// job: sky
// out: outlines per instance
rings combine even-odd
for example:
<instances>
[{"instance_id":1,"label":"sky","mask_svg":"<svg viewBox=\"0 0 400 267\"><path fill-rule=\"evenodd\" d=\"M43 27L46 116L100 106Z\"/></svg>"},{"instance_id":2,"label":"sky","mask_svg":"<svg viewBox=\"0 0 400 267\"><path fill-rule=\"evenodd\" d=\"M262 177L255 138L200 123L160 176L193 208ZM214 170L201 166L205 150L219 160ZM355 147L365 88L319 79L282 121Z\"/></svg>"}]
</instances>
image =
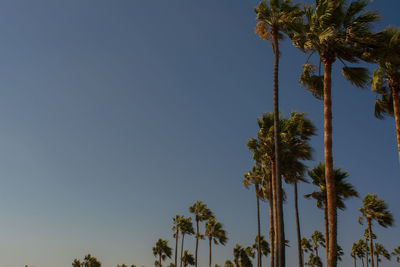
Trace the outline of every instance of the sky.
<instances>
[{"instance_id":1,"label":"sky","mask_svg":"<svg viewBox=\"0 0 400 267\"><path fill-rule=\"evenodd\" d=\"M270 45L254 35L255 17L253 9L258 1L252 0L191 1L89 0L84 1L38 0L3 0L0 4L0 179L0 266L13 267L29 265L38 267L71 266L72 260L90 253L99 259L105 267L113 267L120 263L153 266L152 248L158 238L168 239L173 247L172 220L176 213L189 216L188 207L199 199L205 202L228 232L228 245L213 247L213 263L222 265L226 259L232 259L232 248L238 243L245 246L252 244L256 233L256 207L254 192L242 186L243 175L252 167L251 155L246 147L246 141L257 134L257 116L273 110L272 87L273 55ZM395 219L394 228L373 227L379 241L391 251L399 245L400 199L400 166L398 162L393 118L379 120L373 117L374 94L369 90L354 88L341 77L340 64L336 63L333 70L333 146L335 165L349 172L349 178L362 197L369 193L376 193L388 203ZM293 110L306 112L317 128L319 133L311 141L314 151L314 159L306 164L311 167L323 159L323 105L296 82L307 57L286 41L282 43L280 77L280 108L285 117ZM346 251L342 266L353 264L349 254L353 243L361 238L365 227L357 223L361 198L347 201L347 210L339 212L339 243ZM309 236L316 229L323 231L323 215L314 202L300 197L300 216L303 236ZM284 185L289 199L284 207L287 237L291 245L287 250L287 266L295 266L297 262L292 186ZM396 0L374 1L370 7L379 11L382 17L375 30L380 30L388 25L399 26L398 13L400 2ZM199 267L208 266L207 242L201 241L199 251ZM262 233L267 234L267 205L262 203ZM195 242L193 237L186 237L184 247L193 252ZM300 195L312 192L314 186L301 184ZM393 262L383 262L381 266L396 266Z\"/></svg>"}]
</instances>

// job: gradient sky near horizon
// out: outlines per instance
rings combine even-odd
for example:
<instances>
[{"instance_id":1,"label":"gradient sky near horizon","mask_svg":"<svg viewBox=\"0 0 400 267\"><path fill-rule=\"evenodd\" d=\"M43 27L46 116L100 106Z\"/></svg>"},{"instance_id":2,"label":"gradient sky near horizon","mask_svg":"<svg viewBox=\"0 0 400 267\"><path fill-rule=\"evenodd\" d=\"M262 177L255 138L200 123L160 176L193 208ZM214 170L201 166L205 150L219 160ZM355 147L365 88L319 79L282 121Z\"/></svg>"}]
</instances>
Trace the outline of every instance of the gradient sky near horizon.
<instances>
[{"instance_id":1,"label":"gradient sky near horizon","mask_svg":"<svg viewBox=\"0 0 400 267\"><path fill-rule=\"evenodd\" d=\"M246 141L257 134L256 119L264 112L272 112L272 81L273 55L268 43L259 39L254 33L255 17L253 10L258 1L252 0L190 1L84 0L3 0L0 4L0 177L0 267L34 266L38 267L71 266L72 260L90 253L98 258L105 267L114 267L120 263L153 266L154 260L151 249L158 237L169 239L172 247L172 217L176 214L189 215L188 206L200 199L211 208L227 230L229 239L228 245L214 247L213 264L223 264L227 258L232 259L232 249L236 243L247 245L252 243L256 234L255 194L242 186L242 176L252 165L251 156L246 147ZM348 171L361 196L373 192L388 202L396 220L394 228L374 227L379 241L391 250L400 245L400 193L400 167L398 163L393 119L378 120L373 117L374 93L350 86L340 75L340 65L336 63L334 69L333 96L333 144L335 165ZM322 104L296 83L306 57L286 41L282 45L280 77L281 109L284 116L295 110L308 113L318 129L318 135L313 138L314 160L307 163L310 167L323 159L323 123ZM339 213L339 243L346 251L342 266L350 266L352 260L349 255L352 243L360 239L365 227L357 223L361 199L348 200L348 210ZM316 229L323 231L323 216L313 201L300 198L302 233L307 237ZM292 187L285 185L288 197L285 209L286 234L291 244L287 251L288 266L295 266L297 262ZM377 25L377 31L388 25L399 26L398 12L400 5L398 0L374 1L371 7L379 11L383 18ZM199 267L208 266L207 243L201 242ZM267 204L262 204L263 235L267 227ZM187 237L185 247L193 252L195 238ZM312 185L300 185L300 195L313 191ZM394 262L383 261L382 266L395 266Z\"/></svg>"}]
</instances>

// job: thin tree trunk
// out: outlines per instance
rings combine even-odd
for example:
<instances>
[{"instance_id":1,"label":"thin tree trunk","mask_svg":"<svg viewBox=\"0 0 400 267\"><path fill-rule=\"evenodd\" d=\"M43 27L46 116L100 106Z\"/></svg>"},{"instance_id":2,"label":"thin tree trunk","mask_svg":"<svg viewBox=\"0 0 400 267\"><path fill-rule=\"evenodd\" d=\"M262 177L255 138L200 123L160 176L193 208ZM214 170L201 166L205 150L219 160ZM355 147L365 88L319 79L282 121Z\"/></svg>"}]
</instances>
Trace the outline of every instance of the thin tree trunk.
<instances>
[{"instance_id":1,"label":"thin tree trunk","mask_svg":"<svg viewBox=\"0 0 400 267\"><path fill-rule=\"evenodd\" d=\"M209 238L209 267L211 267L212 259L212 247L211 249L212 244L212 240L213 239Z\"/></svg>"},{"instance_id":2,"label":"thin tree trunk","mask_svg":"<svg viewBox=\"0 0 400 267\"><path fill-rule=\"evenodd\" d=\"M269 206L270 226L270 245L271 249L270 256L270 265L271 267L275 267L275 233L274 228L275 230L274 221L274 207L273 188L273 177L272 175L268 178L270 179L268 184L269 188L270 195L269 198Z\"/></svg>"},{"instance_id":3,"label":"thin tree trunk","mask_svg":"<svg viewBox=\"0 0 400 267\"><path fill-rule=\"evenodd\" d=\"M326 198L323 202L324 218L325 236L326 242L325 241L326 251L326 255L330 254L329 253L329 229L328 216L327 201Z\"/></svg>"},{"instance_id":4,"label":"thin tree trunk","mask_svg":"<svg viewBox=\"0 0 400 267\"><path fill-rule=\"evenodd\" d=\"M354 266L357 267L356 262L356 258L354 256Z\"/></svg>"},{"instance_id":5,"label":"thin tree trunk","mask_svg":"<svg viewBox=\"0 0 400 267\"><path fill-rule=\"evenodd\" d=\"M175 254L175 267L177 267L177 258L178 250L177 252L178 248L178 242L179 236L179 232L177 229L176 234L176 239Z\"/></svg>"},{"instance_id":6,"label":"thin tree trunk","mask_svg":"<svg viewBox=\"0 0 400 267\"><path fill-rule=\"evenodd\" d=\"M283 202L282 185L280 169L280 138L279 115L279 91L278 82L279 60L279 52L278 33L277 29L273 29L272 34L274 45L274 72L273 76L274 90L274 131L275 153L275 165L276 171L275 175L277 194L277 220L278 244L277 248L278 252L278 263L277 267L285 267L285 242L284 229L283 206Z\"/></svg>"},{"instance_id":7,"label":"thin tree trunk","mask_svg":"<svg viewBox=\"0 0 400 267\"><path fill-rule=\"evenodd\" d=\"M331 78L333 58L325 58L324 60L324 146L325 174L326 184L329 227L329 253L327 256L327 267L337 267L337 226L336 191L333 173L333 162L332 139L332 111L331 88Z\"/></svg>"},{"instance_id":8,"label":"thin tree trunk","mask_svg":"<svg viewBox=\"0 0 400 267\"><path fill-rule=\"evenodd\" d=\"M369 254L368 249L367 247L366 254L366 263L367 267L369 267ZM365 238L366 244L368 244L368 242L367 238Z\"/></svg>"},{"instance_id":9,"label":"thin tree trunk","mask_svg":"<svg viewBox=\"0 0 400 267\"><path fill-rule=\"evenodd\" d=\"M276 177L275 179L276 175L275 161L273 159L272 164L272 173L273 181L272 179L273 200L273 204L274 224L274 267L279 267L279 253L278 249L279 251L278 245L279 247L278 240L278 230L277 211L277 200Z\"/></svg>"},{"instance_id":10,"label":"thin tree trunk","mask_svg":"<svg viewBox=\"0 0 400 267\"><path fill-rule=\"evenodd\" d=\"M258 255L257 256L257 266L260 267L261 267L261 258L260 233L260 216L259 199L259 185L257 182L255 185L256 196L257 206L257 232L258 242L257 247L258 245L257 251Z\"/></svg>"},{"instance_id":11,"label":"thin tree trunk","mask_svg":"<svg viewBox=\"0 0 400 267\"><path fill-rule=\"evenodd\" d=\"M162 254L160 252L159 262L159 266L162 267L162 261L161 263L162 258Z\"/></svg>"},{"instance_id":12,"label":"thin tree trunk","mask_svg":"<svg viewBox=\"0 0 400 267\"><path fill-rule=\"evenodd\" d=\"M364 267L364 258L363 257L361 258L362 262L362 266Z\"/></svg>"},{"instance_id":13,"label":"thin tree trunk","mask_svg":"<svg viewBox=\"0 0 400 267\"><path fill-rule=\"evenodd\" d=\"M400 163L400 99L399 92L400 94L399 84L394 82L389 84L392 93L393 101L393 105L395 121L396 129L396 133L398 149L399 161Z\"/></svg>"},{"instance_id":14,"label":"thin tree trunk","mask_svg":"<svg viewBox=\"0 0 400 267\"><path fill-rule=\"evenodd\" d=\"M369 237L370 249L370 253L371 267L374 267L373 252L373 247L372 232L371 221L367 219L368 226L369 232Z\"/></svg>"},{"instance_id":15,"label":"thin tree trunk","mask_svg":"<svg viewBox=\"0 0 400 267\"><path fill-rule=\"evenodd\" d=\"M182 239L181 248L180 263L180 267L182 267L182 258L183 254L184 242L184 233L182 233Z\"/></svg>"},{"instance_id":16,"label":"thin tree trunk","mask_svg":"<svg viewBox=\"0 0 400 267\"><path fill-rule=\"evenodd\" d=\"M376 255L376 267L379 267L379 257L380 256Z\"/></svg>"},{"instance_id":17,"label":"thin tree trunk","mask_svg":"<svg viewBox=\"0 0 400 267\"><path fill-rule=\"evenodd\" d=\"M297 182L294 182L294 205L295 209L296 225L298 249L298 253L299 267L303 267L303 259L301 245L301 235L299 218L298 203L298 199Z\"/></svg>"},{"instance_id":18,"label":"thin tree trunk","mask_svg":"<svg viewBox=\"0 0 400 267\"><path fill-rule=\"evenodd\" d=\"M197 267L198 252L198 248L199 232L199 220L197 219L197 215L196 218L196 239L195 254L195 267Z\"/></svg>"}]
</instances>

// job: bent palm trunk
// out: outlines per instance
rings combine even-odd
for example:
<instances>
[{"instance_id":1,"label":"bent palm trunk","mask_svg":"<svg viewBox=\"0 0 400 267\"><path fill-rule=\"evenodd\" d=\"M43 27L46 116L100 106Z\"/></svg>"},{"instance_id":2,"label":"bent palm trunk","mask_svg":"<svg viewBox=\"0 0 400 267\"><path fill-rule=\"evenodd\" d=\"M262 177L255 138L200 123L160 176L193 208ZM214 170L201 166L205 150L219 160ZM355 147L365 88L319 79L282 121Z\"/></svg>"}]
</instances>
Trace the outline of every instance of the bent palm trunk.
<instances>
[{"instance_id":1,"label":"bent palm trunk","mask_svg":"<svg viewBox=\"0 0 400 267\"><path fill-rule=\"evenodd\" d=\"M257 184L255 184L256 197L257 205L257 234L258 240L257 247L258 245L257 251L258 255L257 256L257 266L260 267L261 267L261 254L260 237L260 216L259 199L259 185Z\"/></svg>"},{"instance_id":2,"label":"bent palm trunk","mask_svg":"<svg viewBox=\"0 0 400 267\"><path fill-rule=\"evenodd\" d=\"M370 250L370 255L371 267L374 267L373 252L373 248L372 231L371 220L367 220L369 232L369 236Z\"/></svg>"},{"instance_id":3,"label":"bent palm trunk","mask_svg":"<svg viewBox=\"0 0 400 267\"><path fill-rule=\"evenodd\" d=\"M294 182L294 203L295 209L296 225L297 237L298 253L299 267L303 267L303 259L301 245L301 239L300 224L299 220L298 203L298 197L297 186L297 182Z\"/></svg>"},{"instance_id":4,"label":"bent palm trunk","mask_svg":"<svg viewBox=\"0 0 400 267\"><path fill-rule=\"evenodd\" d=\"M336 191L333 173L333 162L332 139L332 111L331 88L331 75L332 71L333 57L329 56L323 59L324 65L324 143L325 175L326 183L328 215L329 228L329 251L327 257L327 267L337 267L337 221L336 198Z\"/></svg>"},{"instance_id":5,"label":"bent palm trunk","mask_svg":"<svg viewBox=\"0 0 400 267\"><path fill-rule=\"evenodd\" d=\"M399 163L400 161L400 99L399 92L400 94L399 84L393 83L391 83L390 86L392 94L393 102L394 115L395 119L396 131L397 143L398 147Z\"/></svg>"}]
</instances>

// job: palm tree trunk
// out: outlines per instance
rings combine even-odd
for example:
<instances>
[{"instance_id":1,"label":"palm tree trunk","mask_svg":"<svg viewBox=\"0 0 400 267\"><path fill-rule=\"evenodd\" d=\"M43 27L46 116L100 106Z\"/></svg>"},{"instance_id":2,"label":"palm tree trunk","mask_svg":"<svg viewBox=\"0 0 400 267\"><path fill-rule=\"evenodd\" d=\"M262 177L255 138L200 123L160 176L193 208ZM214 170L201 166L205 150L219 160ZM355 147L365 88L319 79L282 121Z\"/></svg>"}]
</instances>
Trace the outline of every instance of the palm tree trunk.
<instances>
[{"instance_id":1,"label":"palm tree trunk","mask_svg":"<svg viewBox=\"0 0 400 267\"><path fill-rule=\"evenodd\" d=\"M162 258L162 253L160 253L159 260L159 266L162 267L162 260L161 262Z\"/></svg>"},{"instance_id":2,"label":"palm tree trunk","mask_svg":"<svg viewBox=\"0 0 400 267\"><path fill-rule=\"evenodd\" d=\"M398 147L399 163L400 161L400 99L399 92L400 94L399 84L394 82L389 84L390 89L391 89L393 101L394 116L395 118L396 131L397 143Z\"/></svg>"},{"instance_id":3,"label":"palm tree trunk","mask_svg":"<svg viewBox=\"0 0 400 267\"><path fill-rule=\"evenodd\" d=\"M258 243L257 254L258 252L257 259L257 266L260 267L261 267L261 258L260 233L260 216L259 199L259 186L257 182L255 185L256 196L257 206L257 231Z\"/></svg>"},{"instance_id":4,"label":"palm tree trunk","mask_svg":"<svg viewBox=\"0 0 400 267\"><path fill-rule=\"evenodd\" d=\"M197 259L198 253L198 248L199 232L199 220L197 219L197 215L196 217L196 239L195 254L195 267L197 267L197 260L198 258Z\"/></svg>"},{"instance_id":5,"label":"palm tree trunk","mask_svg":"<svg viewBox=\"0 0 400 267\"><path fill-rule=\"evenodd\" d=\"M362 262L362 266L364 267L364 258L363 257L361 258Z\"/></svg>"},{"instance_id":6,"label":"palm tree trunk","mask_svg":"<svg viewBox=\"0 0 400 267\"><path fill-rule=\"evenodd\" d=\"M274 131L275 153L275 165L276 171L275 175L277 194L277 218L278 246L277 248L278 252L278 263L277 267L285 267L285 243L284 228L283 207L283 203L282 184L280 170L280 139L279 116L279 105L278 82L279 60L279 54L278 31L273 28L272 35L274 46L274 72L273 76L274 90Z\"/></svg>"},{"instance_id":7,"label":"palm tree trunk","mask_svg":"<svg viewBox=\"0 0 400 267\"><path fill-rule=\"evenodd\" d=\"M175 254L175 267L177 267L177 258L178 250L177 252L178 248L178 242L179 236L179 232L177 229L176 234L176 239Z\"/></svg>"},{"instance_id":8,"label":"palm tree trunk","mask_svg":"<svg viewBox=\"0 0 400 267\"><path fill-rule=\"evenodd\" d=\"M369 257L368 249L367 247L366 254L366 266L369 267L369 259L368 261ZM365 238L366 244L368 244L368 242L367 238Z\"/></svg>"},{"instance_id":9,"label":"palm tree trunk","mask_svg":"<svg viewBox=\"0 0 400 267\"><path fill-rule=\"evenodd\" d=\"M269 198L269 207L270 227L270 232L269 230L270 236L270 244L271 248L270 257L270 265L271 267L275 267L275 233L274 228L275 230L274 221L274 207L273 188L273 178L272 174L269 178L269 183L268 183L270 195Z\"/></svg>"},{"instance_id":10,"label":"palm tree trunk","mask_svg":"<svg viewBox=\"0 0 400 267\"><path fill-rule=\"evenodd\" d=\"M184 233L182 233L182 239L181 248L180 263L180 267L182 267L182 258L183 254L184 242Z\"/></svg>"},{"instance_id":11,"label":"palm tree trunk","mask_svg":"<svg viewBox=\"0 0 400 267\"><path fill-rule=\"evenodd\" d=\"M323 202L324 215L324 219L325 235L326 243L325 241L326 251L326 255L330 254L329 253L329 229L328 216L327 201L325 198Z\"/></svg>"},{"instance_id":12,"label":"palm tree trunk","mask_svg":"<svg viewBox=\"0 0 400 267\"><path fill-rule=\"evenodd\" d=\"M211 267L212 259L212 247L211 249L212 243L212 239L213 238L209 237L209 267Z\"/></svg>"},{"instance_id":13,"label":"palm tree trunk","mask_svg":"<svg viewBox=\"0 0 400 267\"><path fill-rule=\"evenodd\" d=\"M296 225L298 249L299 267L303 267L303 259L301 245L301 239L300 224L299 220L298 201L297 182L294 182L294 205L295 209Z\"/></svg>"},{"instance_id":14,"label":"palm tree trunk","mask_svg":"<svg viewBox=\"0 0 400 267\"><path fill-rule=\"evenodd\" d=\"M356 258L354 256L354 266L357 267L356 262Z\"/></svg>"},{"instance_id":15,"label":"palm tree trunk","mask_svg":"<svg viewBox=\"0 0 400 267\"><path fill-rule=\"evenodd\" d=\"M373 246L372 233L372 229L371 222L368 218L367 220L369 232L369 237L370 249L370 253L371 267L374 267L373 252Z\"/></svg>"},{"instance_id":16,"label":"palm tree trunk","mask_svg":"<svg viewBox=\"0 0 400 267\"><path fill-rule=\"evenodd\" d=\"M278 234L277 207L277 202L276 175L275 160L272 160L272 187L273 193L272 191L273 200L273 204L274 224L274 267L279 267L278 263L279 263L279 251L278 245L279 247L278 240Z\"/></svg>"},{"instance_id":17,"label":"palm tree trunk","mask_svg":"<svg viewBox=\"0 0 400 267\"><path fill-rule=\"evenodd\" d=\"M379 257L377 254L376 259L376 267L379 267Z\"/></svg>"},{"instance_id":18,"label":"palm tree trunk","mask_svg":"<svg viewBox=\"0 0 400 267\"><path fill-rule=\"evenodd\" d=\"M327 198L329 228L329 252L327 256L327 267L337 267L337 224L336 191L333 173L333 163L332 140L332 111L331 88L331 78L333 58L329 56L323 59L324 65L324 149L325 171Z\"/></svg>"}]
</instances>

